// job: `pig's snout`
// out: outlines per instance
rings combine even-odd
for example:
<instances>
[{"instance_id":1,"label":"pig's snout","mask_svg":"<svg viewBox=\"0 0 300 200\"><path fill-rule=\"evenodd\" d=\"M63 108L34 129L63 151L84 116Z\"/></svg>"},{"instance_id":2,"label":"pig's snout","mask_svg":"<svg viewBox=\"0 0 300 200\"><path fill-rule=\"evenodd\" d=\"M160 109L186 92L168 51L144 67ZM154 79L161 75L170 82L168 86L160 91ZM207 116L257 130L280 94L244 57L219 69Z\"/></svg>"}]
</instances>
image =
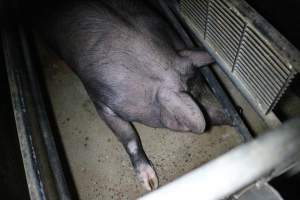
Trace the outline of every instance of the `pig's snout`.
<instances>
[{"instance_id":1,"label":"pig's snout","mask_svg":"<svg viewBox=\"0 0 300 200\"><path fill-rule=\"evenodd\" d=\"M199 108L198 116L195 116L193 122L189 124L190 125L186 128L190 129L188 131L192 132L197 134L202 133L205 131L206 125L206 121L205 121L202 113Z\"/></svg>"},{"instance_id":2,"label":"pig's snout","mask_svg":"<svg viewBox=\"0 0 300 200\"><path fill-rule=\"evenodd\" d=\"M161 122L163 125L165 127L175 131L189 131L195 133L201 133L205 131L206 123L202 112L200 109L191 97L187 94L183 92L176 92L165 89L159 90L159 99L161 111Z\"/></svg>"},{"instance_id":3,"label":"pig's snout","mask_svg":"<svg viewBox=\"0 0 300 200\"><path fill-rule=\"evenodd\" d=\"M185 125L186 127L186 131L189 131L197 134L202 133L205 131L206 126L206 122L203 116L202 112L196 104L195 103L195 107L193 109L192 113L188 116L184 117L187 119L183 121L186 121L187 125Z\"/></svg>"}]
</instances>

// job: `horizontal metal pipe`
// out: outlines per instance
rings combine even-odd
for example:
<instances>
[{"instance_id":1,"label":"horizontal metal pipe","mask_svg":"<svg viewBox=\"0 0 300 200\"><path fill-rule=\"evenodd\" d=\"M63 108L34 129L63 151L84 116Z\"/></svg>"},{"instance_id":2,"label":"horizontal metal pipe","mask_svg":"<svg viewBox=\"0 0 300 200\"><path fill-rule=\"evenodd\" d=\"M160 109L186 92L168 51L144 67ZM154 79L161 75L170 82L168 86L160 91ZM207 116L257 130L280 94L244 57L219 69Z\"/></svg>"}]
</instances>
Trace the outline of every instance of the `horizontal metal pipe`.
<instances>
[{"instance_id":1,"label":"horizontal metal pipe","mask_svg":"<svg viewBox=\"0 0 300 200\"><path fill-rule=\"evenodd\" d=\"M177 200L187 199L192 200L197 199L212 200L221 199L234 193L261 178L275 171L277 175L293 163L299 162L300 156L300 118L290 121L279 128L269 132L251 142L238 147L218 158L164 186L157 190L139 199L142 200L159 200L168 199Z\"/></svg>"}]
</instances>

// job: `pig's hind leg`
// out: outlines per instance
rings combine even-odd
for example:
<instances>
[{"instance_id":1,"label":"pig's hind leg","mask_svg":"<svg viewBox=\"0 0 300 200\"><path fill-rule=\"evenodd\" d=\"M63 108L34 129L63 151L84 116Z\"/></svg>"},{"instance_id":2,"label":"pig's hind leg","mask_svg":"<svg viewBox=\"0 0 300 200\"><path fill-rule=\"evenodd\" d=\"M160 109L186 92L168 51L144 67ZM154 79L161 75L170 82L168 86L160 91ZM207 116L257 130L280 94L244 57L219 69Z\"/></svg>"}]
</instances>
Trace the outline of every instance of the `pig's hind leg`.
<instances>
[{"instance_id":1,"label":"pig's hind leg","mask_svg":"<svg viewBox=\"0 0 300 200\"><path fill-rule=\"evenodd\" d=\"M113 111L108 107L104 105L99 105L99 103L96 107L98 112L101 117L115 134L126 150L129 156L136 173L139 179L142 183L145 188L149 191L158 188L158 179L155 171L150 161L147 157L144 151L139 137L137 132L134 127L131 123L122 119Z\"/></svg>"}]
</instances>

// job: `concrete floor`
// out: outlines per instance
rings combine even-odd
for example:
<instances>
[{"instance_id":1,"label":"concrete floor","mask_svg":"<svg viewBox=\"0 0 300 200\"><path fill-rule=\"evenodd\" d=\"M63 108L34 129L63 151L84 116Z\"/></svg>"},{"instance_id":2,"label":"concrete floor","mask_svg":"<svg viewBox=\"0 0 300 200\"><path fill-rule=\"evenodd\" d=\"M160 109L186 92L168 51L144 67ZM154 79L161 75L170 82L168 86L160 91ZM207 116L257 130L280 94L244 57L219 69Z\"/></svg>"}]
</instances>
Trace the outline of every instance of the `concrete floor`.
<instances>
[{"instance_id":1,"label":"concrete floor","mask_svg":"<svg viewBox=\"0 0 300 200\"><path fill-rule=\"evenodd\" d=\"M133 169L126 153L121 145L110 130L97 115L96 111L92 103L78 78L65 66L62 63L50 61L45 55L41 58L46 64L43 70L45 77L48 91L61 137L62 141L80 199L84 200L103 199L134 199L146 193L140 185L134 175ZM135 124L140 135L145 150L147 154L152 161L158 174L161 186L165 184L218 156L238 145L241 141L239 136L232 127L226 126L215 127L208 131L202 135L197 135L189 133L177 133L163 129L154 129L139 124Z\"/></svg>"}]
</instances>

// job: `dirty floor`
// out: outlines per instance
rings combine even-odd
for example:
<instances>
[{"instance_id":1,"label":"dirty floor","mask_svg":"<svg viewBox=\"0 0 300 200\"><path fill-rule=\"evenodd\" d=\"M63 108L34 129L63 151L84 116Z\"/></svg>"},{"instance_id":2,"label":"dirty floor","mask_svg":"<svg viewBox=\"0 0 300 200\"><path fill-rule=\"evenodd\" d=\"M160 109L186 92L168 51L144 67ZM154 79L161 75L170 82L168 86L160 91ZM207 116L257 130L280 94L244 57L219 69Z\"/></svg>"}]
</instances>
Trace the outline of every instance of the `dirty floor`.
<instances>
[{"instance_id":1,"label":"dirty floor","mask_svg":"<svg viewBox=\"0 0 300 200\"><path fill-rule=\"evenodd\" d=\"M81 200L105 199L134 199L146 193L140 185L134 175L133 169L126 153L121 145L111 131L98 116L92 103L78 78L72 73L70 69L60 63L47 61L47 59L41 59L48 62L46 63L43 70L50 99L62 141L71 170L77 191ZM178 133L163 129L154 129L139 124L135 124L140 135L145 151L154 164L159 177L160 185L165 184L218 156L238 145L241 141L239 136L232 127L226 126L215 127L201 135L197 135L190 133Z\"/></svg>"}]
</instances>

